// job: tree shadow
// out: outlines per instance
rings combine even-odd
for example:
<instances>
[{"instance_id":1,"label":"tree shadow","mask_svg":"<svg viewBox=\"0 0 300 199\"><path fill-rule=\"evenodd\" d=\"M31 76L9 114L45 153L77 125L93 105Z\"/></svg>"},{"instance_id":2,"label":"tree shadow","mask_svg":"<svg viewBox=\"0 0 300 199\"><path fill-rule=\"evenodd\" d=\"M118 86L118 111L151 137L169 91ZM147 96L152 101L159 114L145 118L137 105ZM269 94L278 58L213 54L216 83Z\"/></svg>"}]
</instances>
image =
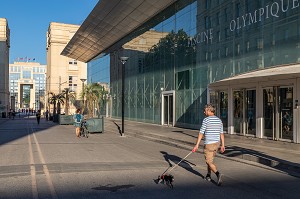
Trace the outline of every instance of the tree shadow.
<instances>
[{"instance_id":1,"label":"tree shadow","mask_svg":"<svg viewBox=\"0 0 300 199\"><path fill-rule=\"evenodd\" d=\"M179 163L179 162L181 163L178 166L179 166L194 174L194 175L201 176L199 177L204 178L204 176L202 174L195 170L193 168L191 165L196 166L195 164L186 160L184 160L181 162L180 162L183 159L175 155L168 154L168 153L164 151L159 151L163 154L164 158L169 165L169 166L165 172L171 168L172 167ZM172 163L173 161L174 165Z\"/></svg>"}]
</instances>

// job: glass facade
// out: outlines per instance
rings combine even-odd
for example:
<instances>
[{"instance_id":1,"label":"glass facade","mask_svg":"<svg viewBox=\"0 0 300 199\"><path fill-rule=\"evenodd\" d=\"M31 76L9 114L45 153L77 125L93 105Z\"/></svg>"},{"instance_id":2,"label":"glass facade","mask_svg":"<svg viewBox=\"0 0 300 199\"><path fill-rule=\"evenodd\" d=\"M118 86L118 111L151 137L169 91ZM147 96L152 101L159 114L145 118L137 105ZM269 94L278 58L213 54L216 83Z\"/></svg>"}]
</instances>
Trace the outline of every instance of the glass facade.
<instances>
[{"instance_id":1,"label":"glass facade","mask_svg":"<svg viewBox=\"0 0 300 199\"><path fill-rule=\"evenodd\" d=\"M108 60L110 68L110 88L112 103L112 117L121 117L121 91L122 65L119 60L119 56L128 56L129 60L125 63L125 119L159 124L163 123L166 108L164 104L174 104L171 116L174 115L174 125L186 127L196 127L204 117L202 109L207 102L207 88L208 84L230 77L251 71L277 66L287 65L300 62L300 2L291 0L276 0L272 1L254 0L235 0L231 1L217 0L180 0L147 22L135 32L128 36L127 43L117 51L107 52L106 56L99 58L90 69L92 71L101 64L96 63L105 63L103 67L107 68ZM234 122L237 132L243 127L239 125L241 118L248 118L248 134L253 134L252 130L256 125L252 115L248 113L255 110L254 104L245 106L240 102L244 98L253 103L257 97L254 90L235 90L234 95ZM218 110L224 121L226 129L227 111L227 91L217 93L222 98L218 103ZM94 81L98 75L94 72L89 72L88 77ZM174 91L174 96L165 98L167 91ZM172 102L164 103L164 99L172 99ZM244 109L250 110L245 114ZM265 112L266 117L270 112Z\"/></svg>"}]
</instances>

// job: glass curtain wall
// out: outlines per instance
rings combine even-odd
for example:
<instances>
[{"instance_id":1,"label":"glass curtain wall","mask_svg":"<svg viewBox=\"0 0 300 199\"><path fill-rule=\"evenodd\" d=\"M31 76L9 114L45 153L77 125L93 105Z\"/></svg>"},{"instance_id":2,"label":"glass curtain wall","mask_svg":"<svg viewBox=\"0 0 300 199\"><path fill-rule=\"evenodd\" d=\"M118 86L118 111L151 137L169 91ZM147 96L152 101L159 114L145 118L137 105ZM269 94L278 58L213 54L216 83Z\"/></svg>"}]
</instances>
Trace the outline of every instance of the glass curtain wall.
<instances>
[{"instance_id":1,"label":"glass curtain wall","mask_svg":"<svg viewBox=\"0 0 300 199\"><path fill-rule=\"evenodd\" d=\"M171 6L146 23L128 37L128 42L132 41L137 46L124 47L114 52L110 52L111 88L113 100L113 117L121 117L121 64L117 56L128 56L129 60L125 63L125 115L126 119L161 124L161 92L175 90L175 122L177 126L184 126L199 125L204 116L202 112L203 107L207 102L207 85L216 81L250 71L281 65L300 62L300 35L300 6L291 0L281 1L270 1L248 0L239 1L179 0ZM236 129L240 132L240 126L237 118ZM235 113L239 118L242 112ZM143 46L144 50L138 49Z\"/></svg>"}]
</instances>

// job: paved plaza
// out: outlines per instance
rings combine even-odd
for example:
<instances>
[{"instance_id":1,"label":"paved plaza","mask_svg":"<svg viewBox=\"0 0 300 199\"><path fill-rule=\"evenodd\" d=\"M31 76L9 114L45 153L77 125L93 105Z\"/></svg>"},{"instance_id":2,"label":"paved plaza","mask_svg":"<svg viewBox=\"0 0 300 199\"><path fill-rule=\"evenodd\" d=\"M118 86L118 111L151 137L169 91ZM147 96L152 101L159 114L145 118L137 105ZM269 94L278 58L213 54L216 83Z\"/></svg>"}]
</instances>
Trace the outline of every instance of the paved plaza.
<instances>
[{"instance_id":1,"label":"paved plaza","mask_svg":"<svg viewBox=\"0 0 300 199\"><path fill-rule=\"evenodd\" d=\"M192 147L189 149L190 144L196 137L198 131L125 121L125 137L121 137L118 131L119 120L105 119L105 129L104 133L91 134L89 138L76 138L74 127L70 125L59 125L50 121L41 120L41 124L38 126L34 116L27 118L16 118L15 120L1 119L0 124L0 184L0 198L146 198L232 198L299 198L300 194L298 190L300 179L290 172L239 158L233 157L240 161L219 154L215 162L224 176L224 184L220 187L215 184L215 175L212 182L205 181L203 177L206 173L206 167L202 152L192 154L176 168L171 172L175 177L174 190L162 184L157 184L153 181L172 164L173 166L189 153ZM170 140L173 136L173 141L168 143L163 137L168 136ZM234 146L232 141L227 137L227 144ZM183 141L183 135L192 138ZM298 164L295 159L293 163Z\"/></svg>"}]
</instances>

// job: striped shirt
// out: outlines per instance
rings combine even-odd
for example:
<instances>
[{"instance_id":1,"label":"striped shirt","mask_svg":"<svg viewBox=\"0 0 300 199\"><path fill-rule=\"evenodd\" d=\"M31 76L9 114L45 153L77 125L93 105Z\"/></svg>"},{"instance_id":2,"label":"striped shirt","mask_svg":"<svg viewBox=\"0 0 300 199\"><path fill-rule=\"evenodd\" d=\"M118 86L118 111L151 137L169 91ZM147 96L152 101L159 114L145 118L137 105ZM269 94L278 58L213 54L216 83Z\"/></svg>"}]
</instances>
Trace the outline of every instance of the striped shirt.
<instances>
[{"instance_id":1,"label":"striped shirt","mask_svg":"<svg viewBox=\"0 0 300 199\"><path fill-rule=\"evenodd\" d=\"M208 117L207 117L203 120L202 125L200 129L200 133L204 134L205 136L204 144L210 144L215 143L220 141L220 134L223 133L223 125L221 120L216 116L210 116Z\"/></svg>"}]
</instances>

